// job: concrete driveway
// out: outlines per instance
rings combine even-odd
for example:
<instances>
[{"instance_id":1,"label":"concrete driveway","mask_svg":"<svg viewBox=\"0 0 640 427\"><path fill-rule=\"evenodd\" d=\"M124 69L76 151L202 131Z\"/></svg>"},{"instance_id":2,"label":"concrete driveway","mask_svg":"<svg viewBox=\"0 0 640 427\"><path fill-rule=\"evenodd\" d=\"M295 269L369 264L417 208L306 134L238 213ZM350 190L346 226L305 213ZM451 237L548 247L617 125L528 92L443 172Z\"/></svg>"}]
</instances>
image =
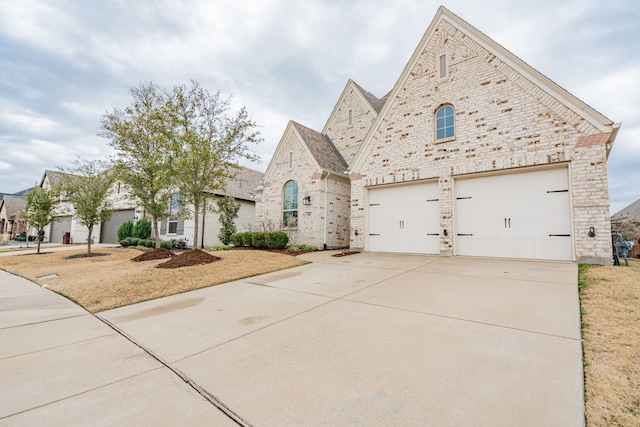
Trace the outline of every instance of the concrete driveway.
<instances>
[{"instance_id":1,"label":"concrete driveway","mask_svg":"<svg viewBox=\"0 0 640 427\"><path fill-rule=\"evenodd\" d=\"M229 410L238 423L259 426L290 426L340 425L349 426L427 425L448 426L583 426L583 380L576 264L562 263L372 254L361 254L338 258L322 252L305 255L313 264L100 313L101 317L156 357L156 371L186 378L211 401ZM163 389L149 387L147 399L176 388L165 384ZM174 391L186 401L184 412L193 415L186 390ZM107 363L105 369L133 369L128 361L119 368ZM221 419L211 417L209 425L221 425Z\"/></svg>"}]
</instances>

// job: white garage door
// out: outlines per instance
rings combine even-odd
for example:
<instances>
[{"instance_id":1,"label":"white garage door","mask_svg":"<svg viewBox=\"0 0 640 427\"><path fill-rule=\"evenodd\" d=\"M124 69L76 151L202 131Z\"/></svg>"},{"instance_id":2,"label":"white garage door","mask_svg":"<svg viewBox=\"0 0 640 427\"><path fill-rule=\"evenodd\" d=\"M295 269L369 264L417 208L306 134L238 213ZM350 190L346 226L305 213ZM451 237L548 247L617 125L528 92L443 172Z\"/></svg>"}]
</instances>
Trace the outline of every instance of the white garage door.
<instances>
[{"instance_id":1,"label":"white garage door","mask_svg":"<svg viewBox=\"0 0 640 427\"><path fill-rule=\"evenodd\" d=\"M367 250L377 252L388 252L434 254L439 254L439 211L438 188L437 182L373 188L369 189L368 218L368 243Z\"/></svg>"},{"instance_id":2,"label":"white garage door","mask_svg":"<svg viewBox=\"0 0 640 427\"><path fill-rule=\"evenodd\" d=\"M570 206L568 173L566 168L562 168L456 180L455 220L456 232L454 252L458 255L554 260L573 260L573 239L571 232Z\"/></svg>"}]
</instances>

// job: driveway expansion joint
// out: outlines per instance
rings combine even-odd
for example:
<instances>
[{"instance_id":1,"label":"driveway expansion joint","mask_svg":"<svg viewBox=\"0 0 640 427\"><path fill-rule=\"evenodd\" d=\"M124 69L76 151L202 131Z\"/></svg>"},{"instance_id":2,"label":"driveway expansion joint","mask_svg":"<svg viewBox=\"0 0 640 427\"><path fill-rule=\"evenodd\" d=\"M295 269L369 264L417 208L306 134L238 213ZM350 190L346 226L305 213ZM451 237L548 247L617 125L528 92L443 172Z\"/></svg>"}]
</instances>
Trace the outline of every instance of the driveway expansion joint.
<instances>
[{"instance_id":1,"label":"driveway expansion joint","mask_svg":"<svg viewBox=\"0 0 640 427\"><path fill-rule=\"evenodd\" d=\"M248 427L252 425L237 414L219 399L208 391L201 387L185 374L155 353L138 342L133 338L120 329L108 320L99 316L93 315L98 319L142 350L176 375L199 394L206 400L218 409L231 420L240 426Z\"/></svg>"}]
</instances>

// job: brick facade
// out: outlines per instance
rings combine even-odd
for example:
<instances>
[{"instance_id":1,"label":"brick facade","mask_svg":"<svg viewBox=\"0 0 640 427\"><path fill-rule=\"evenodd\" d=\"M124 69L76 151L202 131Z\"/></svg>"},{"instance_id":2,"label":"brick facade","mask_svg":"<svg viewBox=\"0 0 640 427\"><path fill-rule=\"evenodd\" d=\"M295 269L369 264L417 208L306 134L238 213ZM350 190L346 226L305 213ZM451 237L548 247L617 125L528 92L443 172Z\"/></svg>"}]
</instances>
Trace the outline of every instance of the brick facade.
<instances>
[{"instance_id":1,"label":"brick facade","mask_svg":"<svg viewBox=\"0 0 640 427\"><path fill-rule=\"evenodd\" d=\"M439 189L440 255L456 255L455 240L451 231L454 227L454 207L456 179L482 173L510 173L528 168L565 167L569 175L574 257L576 261L605 264L612 262L606 161L617 127L609 120L562 89L446 9L441 7L392 91L382 99L378 99L349 80L322 133L330 139L349 165L350 190L344 188L348 180L335 178L329 198L333 203L336 243L348 245L354 250L366 250L367 189L378 185L429 180L437 180ZM258 194L257 211L263 224L281 225L283 187L289 179L297 180L301 199L306 193L312 197L312 205L300 210L300 225L292 234L294 242L320 246L324 221L322 205L314 202L323 196L326 171L320 170L301 140L288 128L267 171L263 188ZM455 112L455 137L436 141L435 113L443 105L451 105ZM294 152L294 166L288 167L288 152ZM443 56L447 66L440 70ZM589 236L591 226L596 236ZM349 233L348 243L342 240ZM350 225L341 224L346 219Z\"/></svg>"}]
</instances>

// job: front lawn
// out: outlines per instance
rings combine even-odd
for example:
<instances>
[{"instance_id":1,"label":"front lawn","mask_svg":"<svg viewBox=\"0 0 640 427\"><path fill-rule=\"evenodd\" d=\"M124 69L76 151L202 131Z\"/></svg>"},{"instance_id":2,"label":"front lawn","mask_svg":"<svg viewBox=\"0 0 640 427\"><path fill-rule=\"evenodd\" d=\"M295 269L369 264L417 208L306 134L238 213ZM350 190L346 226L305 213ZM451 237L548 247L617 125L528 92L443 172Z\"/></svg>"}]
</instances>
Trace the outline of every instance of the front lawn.
<instances>
[{"instance_id":1,"label":"front lawn","mask_svg":"<svg viewBox=\"0 0 640 427\"><path fill-rule=\"evenodd\" d=\"M42 286L46 285L50 289L69 298L93 313L148 300L201 288L305 264L305 262L292 256L257 250L209 252L223 259L214 263L173 269L154 268L167 259L132 263L131 259L142 253L138 249L112 248L99 249L94 252L108 254L100 257L65 259L71 256L86 252L86 247L75 251L52 252L39 255L18 255L0 258L0 268L11 273L24 277ZM37 277L52 275L56 273L57 277L38 280Z\"/></svg>"}]
</instances>

